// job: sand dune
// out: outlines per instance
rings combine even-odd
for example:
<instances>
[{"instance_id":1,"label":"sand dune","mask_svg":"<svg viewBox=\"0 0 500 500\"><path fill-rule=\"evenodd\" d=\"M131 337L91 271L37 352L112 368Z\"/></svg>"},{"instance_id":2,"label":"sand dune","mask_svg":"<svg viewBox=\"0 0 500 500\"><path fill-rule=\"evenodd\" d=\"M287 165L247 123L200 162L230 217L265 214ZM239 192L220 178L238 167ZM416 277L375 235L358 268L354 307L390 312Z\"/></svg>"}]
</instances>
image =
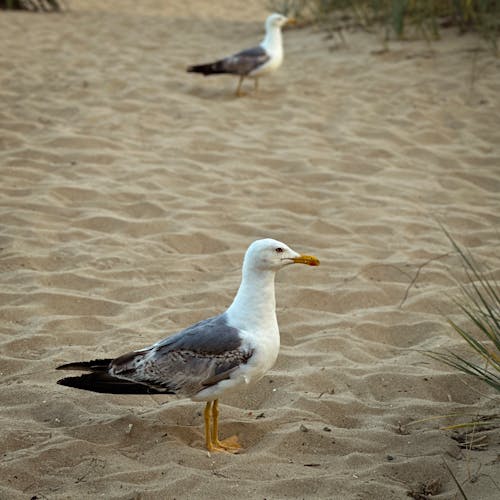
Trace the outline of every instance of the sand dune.
<instances>
[{"instance_id":1,"label":"sand dune","mask_svg":"<svg viewBox=\"0 0 500 500\"><path fill-rule=\"evenodd\" d=\"M463 278L461 267L436 219L499 277L500 151L498 137L500 63L476 36L445 31L441 42L393 42L386 53L376 35L347 31L345 46L312 28L286 31L284 67L261 83L259 94L235 100L233 77L205 78L185 73L185 66L253 44L262 36L265 3L246 3L234 10L234 2L68 1L70 11L58 16L3 12L0 17L0 81L1 262L0 322L1 326L0 499L264 498L403 499L407 491L438 479L440 499L461 498L443 462L444 458L471 498L492 499L498 496L498 430L481 431L489 439L486 451L466 451L440 426L499 411L493 392L424 357L419 349L464 348L447 325L445 314L462 321L450 298L458 291L452 275ZM238 285L241 260L248 243L259 237L275 237L322 260L320 269L292 269L277 276L277 299L283 346L275 368L247 392L222 399L221 435L239 434L245 454L208 456L203 450L202 404L159 397L104 396L56 386L58 363L100 356L113 356L148 344L227 307ZM429 417L455 413L464 417L412 423Z\"/></svg>"}]
</instances>

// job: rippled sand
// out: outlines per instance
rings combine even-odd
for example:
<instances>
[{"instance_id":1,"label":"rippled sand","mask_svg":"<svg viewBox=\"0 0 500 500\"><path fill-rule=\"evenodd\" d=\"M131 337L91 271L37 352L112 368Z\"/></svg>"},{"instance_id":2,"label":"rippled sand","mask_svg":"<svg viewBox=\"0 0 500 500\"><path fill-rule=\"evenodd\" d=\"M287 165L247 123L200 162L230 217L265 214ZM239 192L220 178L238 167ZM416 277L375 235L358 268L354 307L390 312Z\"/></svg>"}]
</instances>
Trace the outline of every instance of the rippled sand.
<instances>
[{"instance_id":1,"label":"rippled sand","mask_svg":"<svg viewBox=\"0 0 500 500\"><path fill-rule=\"evenodd\" d=\"M446 414L491 414L498 406L491 391L424 357L419 349L464 349L443 315L462 321L450 298L458 292L452 276L464 276L437 219L498 276L500 204L499 92L500 64L475 36L444 31L441 43L392 43L385 53L377 36L346 32L346 46L310 28L285 32L285 66L261 84L260 95L234 99L234 78L205 78L185 73L185 66L249 46L261 37L265 3L232 10L233 2L90 1L67 1L72 10L62 15L0 14L1 296L0 499L65 499L264 498L403 499L407 491L435 479L441 482L440 499L460 498L443 458L472 498L493 499L498 493L498 430L482 431L490 442L487 451L464 451L440 425L472 420L473 416L413 422ZM156 397L105 396L56 386L58 363L101 356L113 356L151 343L194 322L225 309L237 289L242 255L253 238L278 237L298 250L319 256L322 267L286 269L277 278L278 315L283 344L276 367L253 388L222 400L221 435L238 434L247 451L237 457L203 452L203 422L200 403Z\"/></svg>"}]
</instances>

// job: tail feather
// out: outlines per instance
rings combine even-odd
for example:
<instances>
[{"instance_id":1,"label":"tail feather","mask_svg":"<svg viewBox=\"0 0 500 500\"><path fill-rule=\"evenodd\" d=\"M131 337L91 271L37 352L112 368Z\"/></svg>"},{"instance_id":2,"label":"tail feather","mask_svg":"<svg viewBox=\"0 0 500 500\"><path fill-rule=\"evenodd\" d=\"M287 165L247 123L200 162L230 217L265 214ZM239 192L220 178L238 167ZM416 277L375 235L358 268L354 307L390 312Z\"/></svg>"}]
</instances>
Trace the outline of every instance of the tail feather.
<instances>
[{"instance_id":1,"label":"tail feather","mask_svg":"<svg viewBox=\"0 0 500 500\"><path fill-rule=\"evenodd\" d=\"M191 66L187 68L187 72L202 73L205 77L212 74L216 74L227 73L227 70L225 69L224 60L220 60L210 63Z\"/></svg>"},{"instance_id":2,"label":"tail feather","mask_svg":"<svg viewBox=\"0 0 500 500\"><path fill-rule=\"evenodd\" d=\"M55 369L62 370L79 370L93 372L106 372L108 369L113 359L98 359L89 361L75 362L67 363L59 366Z\"/></svg>"},{"instance_id":3,"label":"tail feather","mask_svg":"<svg viewBox=\"0 0 500 500\"><path fill-rule=\"evenodd\" d=\"M157 389L150 386L114 377L106 373L98 371L74 377L68 377L58 380L57 384L70 387L99 393L120 394L174 394L166 390Z\"/></svg>"},{"instance_id":4,"label":"tail feather","mask_svg":"<svg viewBox=\"0 0 500 500\"><path fill-rule=\"evenodd\" d=\"M112 362L118 362L123 364L135 358L138 353L133 352L116 359L98 359L89 361L73 362L64 364L57 367L58 370L78 370L88 372L79 376L61 378L57 383L64 386L100 393L121 394L173 394L175 393L160 386L148 385L144 383L136 382L113 376L109 372L110 366ZM121 372L126 374L127 370L122 369Z\"/></svg>"}]
</instances>

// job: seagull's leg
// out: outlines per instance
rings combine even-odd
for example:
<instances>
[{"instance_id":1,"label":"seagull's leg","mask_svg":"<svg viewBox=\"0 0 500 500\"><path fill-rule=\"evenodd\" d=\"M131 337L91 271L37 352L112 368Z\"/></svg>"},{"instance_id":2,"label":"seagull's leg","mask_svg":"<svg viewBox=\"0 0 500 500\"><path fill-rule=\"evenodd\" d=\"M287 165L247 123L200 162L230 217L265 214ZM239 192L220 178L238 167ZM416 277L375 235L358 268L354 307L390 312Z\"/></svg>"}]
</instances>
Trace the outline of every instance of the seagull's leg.
<instances>
[{"instance_id":1,"label":"seagull's leg","mask_svg":"<svg viewBox=\"0 0 500 500\"><path fill-rule=\"evenodd\" d=\"M254 80L254 90L255 94L257 94L259 89L258 80L257 76Z\"/></svg>"},{"instance_id":2,"label":"seagull's leg","mask_svg":"<svg viewBox=\"0 0 500 500\"><path fill-rule=\"evenodd\" d=\"M214 451L214 449L211 438L210 425L211 409L213 401L208 401L206 404L204 412L205 433L206 447L208 451Z\"/></svg>"},{"instance_id":3,"label":"seagull's leg","mask_svg":"<svg viewBox=\"0 0 500 500\"><path fill-rule=\"evenodd\" d=\"M218 440L218 400L207 401L204 412L205 432L206 447L209 452L214 452L218 451L235 453L242 447L238 444L236 435L222 442ZM212 425L211 424L211 419L213 420Z\"/></svg>"},{"instance_id":4,"label":"seagull's leg","mask_svg":"<svg viewBox=\"0 0 500 500\"><path fill-rule=\"evenodd\" d=\"M239 97L243 96L244 95L241 91L241 87L244 79L244 75L241 75L240 77L236 91L236 96Z\"/></svg>"},{"instance_id":5,"label":"seagull's leg","mask_svg":"<svg viewBox=\"0 0 500 500\"><path fill-rule=\"evenodd\" d=\"M213 418L211 440L213 445L220 449L233 453L237 452L241 449L241 445L239 444L237 436L232 436L222 441L219 441L218 436L218 418L219 414L218 405L218 399L213 401L212 408L212 420Z\"/></svg>"}]
</instances>

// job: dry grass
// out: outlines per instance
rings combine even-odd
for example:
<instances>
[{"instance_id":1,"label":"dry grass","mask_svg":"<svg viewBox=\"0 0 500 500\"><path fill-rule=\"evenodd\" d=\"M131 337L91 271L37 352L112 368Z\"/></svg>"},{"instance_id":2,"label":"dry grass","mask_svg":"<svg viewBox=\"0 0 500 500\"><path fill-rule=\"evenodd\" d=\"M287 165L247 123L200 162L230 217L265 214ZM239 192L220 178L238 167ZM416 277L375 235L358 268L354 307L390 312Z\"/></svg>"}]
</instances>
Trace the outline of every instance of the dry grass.
<instances>
[{"instance_id":1,"label":"dry grass","mask_svg":"<svg viewBox=\"0 0 500 500\"><path fill-rule=\"evenodd\" d=\"M497 41L500 30L500 0L268 0L269 9L297 18L299 24L316 23L331 31L338 31L343 28L356 26L369 31L383 28L386 40L395 37L402 39L412 36L422 37L431 40L440 38L440 29L455 26L459 32L476 31L490 43L496 53L498 49Z\"/></svg>"},{"instance_id":2,"label":"dry grass","mask_svg":"<svg viewBox=\"0 0 500 500\"><path fill-rule=\"evenodd\" d=\"M23 10L35 12L58 12L62 10L62 5L60 0L0 0L0 9L19 10Z\"/></svg>"},{"instance_id":3,"label":"dry grass","mask_svg":"<svg viewBox=\"0 0 500 500\"><path fill-rule=\"evenodd\" d=\"M468 326L462 326L449 319L450 326L468 343L472 357L465 357L455 352L426 352L427 355L483 382L500 392L500 288L493 278L482 271L471 255L466 253L445 230L445 232L462 261L467 278L468 283L460 283L461 297L455 301L468 323Z\"/></svg>"}]
</instances>

